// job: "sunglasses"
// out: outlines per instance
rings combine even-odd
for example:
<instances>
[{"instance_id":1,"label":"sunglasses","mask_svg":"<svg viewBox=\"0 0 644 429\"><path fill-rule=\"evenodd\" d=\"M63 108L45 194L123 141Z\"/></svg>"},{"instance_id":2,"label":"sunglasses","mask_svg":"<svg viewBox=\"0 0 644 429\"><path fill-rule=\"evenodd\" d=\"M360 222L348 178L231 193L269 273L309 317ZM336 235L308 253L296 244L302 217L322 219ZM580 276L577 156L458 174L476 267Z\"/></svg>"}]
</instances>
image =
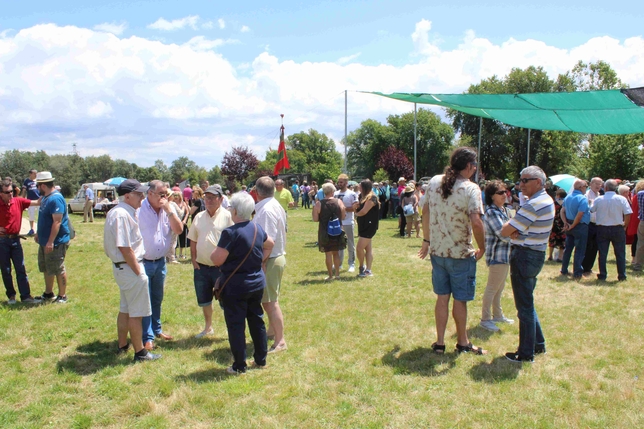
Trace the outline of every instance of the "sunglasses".
<instances>
[{"instance_id":1,"label":"sunglasses","mask_svg":"<svg viewBox=\"0 0 644 429\"><path fill-rule=\"evenodd\" d=\"M522 183L525 184L526 184L530 181L535 180L537 180L537 178L522 178L518 180Z\"/></svg>"},{"instance_id":2,"label":"sunglasses","mask_svg":"<svg viewBox=\"0 0 644 429\"><path fill-rule=\"evenodd\" d=\"M505 195L506 193L506 191L504 190L499 190L501 191L496 191L495 194L498 195Z\"/></svg>"},{"instance_id":3,"label":"sunglasses","mask_svg":"<svg viewBox=\"0 0 644 429\"><path fill-rule=\"evenodd\" d=\"M13 194L13 191L1 191L2 194L9 195Z\"/></svg>"},{"instance_id":4,"label":"sunglasses","mask_svg":"<svg viewBox=\"0 0 644 429\"><path fill-rule=\"evenodd\" d=\"M152 193L160 197L161 198L166 198L170 195L167 193L160 193L152 191L149 191Z\"/></svg>"}]
</instances>

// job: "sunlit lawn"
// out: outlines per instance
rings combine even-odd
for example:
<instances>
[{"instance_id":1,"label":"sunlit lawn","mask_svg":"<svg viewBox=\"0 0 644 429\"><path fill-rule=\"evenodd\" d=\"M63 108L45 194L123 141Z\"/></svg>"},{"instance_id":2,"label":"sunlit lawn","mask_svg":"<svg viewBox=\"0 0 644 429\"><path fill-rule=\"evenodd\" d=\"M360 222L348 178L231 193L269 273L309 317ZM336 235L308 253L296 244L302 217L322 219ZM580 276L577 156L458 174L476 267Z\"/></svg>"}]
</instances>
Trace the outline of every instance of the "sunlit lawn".
<instances>
[{"instance_id":1,"label":"sunlit lawn","mask_svg":"<svg viewBox=\"0 0 644 429\"><path fill-rule=\"evenodd\" d=\"M102 252L103 217L93 224L80 224L80 216L73 216L78 234L68 254L69 304L29 307L0 305L0 427L146 427L308 428L313 427L407 428L466 427L501 428L550 427L644 427L644 395L642 391L644 319L642 278L629 271L629 281L617 283L614 260L609 260L609 281L603 283L588 279L579 283L557 276L559 267L549 262L540 275L535 299L547 340L548 354L522 366L506 361L502 354L517 349L518 322L494 334L477 327L480 317L480 301L487 277L485 263L478 263L477 298L470 306L469 333L473 342L490 350L489 356L457 355L453 350L455 341L453 320L448 325L448 354L441 356L432 355L429 346L435 339L430 263L416 258L421 239L398 239L395 221L384 221L375 239L374 277L363 279L344 273L341 281L326 284L323 256L314 245L317 228L310 220L310 212L299 209L289 212L288 256L281 302L286 320L288 350L269 358L268 369L230 377L224 371L232 363L222 313L216 310L214 338L192 339L204 327L194 292L190 264L170 265L163 311L164 330L175 336L175 342L160 342L161 361L134 365L131 354L116 357L116 320L119 296L109 261ZM37 271L36 244L24 242L33 294L43 293L43 278ZM502 302L507 316L516 318L509 282Z\"/></svg>"}]
</instances>

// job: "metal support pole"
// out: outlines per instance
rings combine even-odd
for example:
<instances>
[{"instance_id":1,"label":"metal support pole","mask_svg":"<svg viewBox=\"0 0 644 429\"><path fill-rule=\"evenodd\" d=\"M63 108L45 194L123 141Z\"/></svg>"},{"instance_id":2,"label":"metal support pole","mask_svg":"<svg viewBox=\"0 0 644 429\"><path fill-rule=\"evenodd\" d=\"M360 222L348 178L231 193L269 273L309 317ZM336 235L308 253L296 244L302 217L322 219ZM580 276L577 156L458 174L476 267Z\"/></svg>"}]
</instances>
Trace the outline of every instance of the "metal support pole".
<instances>
[{"instance_id":1,"label":"metal support pole","mask_svg":"<svg viewBox=\"0 0 644 429\"><path fill-rule=\"evenodd\" d=\"M417 103L414 103L414 181L417 182Z\"/></svg>"},{"instance_id":2,"label":"metal support pole","mask_svg":"<svg viewBox=\"0 0 644 429\"><path fill-rule=\"evenodd\" d=\"M481 145L482 125L482 117L480 117L479 131L478 140L478 152L477 152L479 164L475 174L475 180L478 185L479 182L479 172L481 168L481 163L482 159L481 152Z\"/></svg>"},{"instance_id":3,"label":"metal support pole","mask_svg":"<svg viewBox=\"0 0 644 429\"><path fill-rule=\"evenodd\" d=\"M526 166L527 168L530 164L530 141L531 131L532 130L528 129L528 135L527 154L527 161Z\"/></svg>"},{"instance_id":4,"label":"metal support pole","mask_svg":"<svg viewBox=\"0 0 644 429\"><path fill-rule=\"evenodd\" d=\"M347 90L345 90L345 126L344 147L344 173L347 174L347 142L348 144L347 137L347 129L348 131L347 120Z\"/></svg>"}]
</instances>

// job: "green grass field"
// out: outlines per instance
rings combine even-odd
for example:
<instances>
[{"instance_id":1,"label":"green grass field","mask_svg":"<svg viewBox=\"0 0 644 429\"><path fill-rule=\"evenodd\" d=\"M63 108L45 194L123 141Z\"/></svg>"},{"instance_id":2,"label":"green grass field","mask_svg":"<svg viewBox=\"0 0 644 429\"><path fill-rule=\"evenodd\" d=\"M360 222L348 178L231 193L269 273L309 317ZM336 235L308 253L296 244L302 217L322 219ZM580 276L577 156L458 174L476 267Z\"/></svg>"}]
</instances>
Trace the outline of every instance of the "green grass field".
<instances>
[{"instance_id":1,"label":"green grass field","mask_svg":"<svg viewBox=\"0 0 644 429\"><path fill-rule=\"evenodd\" d=\"M455 328L452 320L448 323L447 352L443 357L432 354L429 346L435 339L431 263L416 258L421 239L398 239L395 220L384 221L374 240L374 278L359 279L345 272L341 281L325 283L324 257L314 245L318 227L310 219L310 212L299 209L289 212L288 255L281 300L289 350L269 357L267 369L231 377L224 372L231 360L222 312L215 310L215 336L199 340L192 337L203 329L202 312L196 305L191 264L169 265L162 319L165 331L175 336L175 342L159 342L160 361L134 365L132 351L126 356L116 356L116 321L119 297L110 264L102 249L103 217L92 224L81 224L82 217L74 215L77 237L68 251L68 305L0 305L0 428L181 428L416 428L475 427L479 428L644 427L643 359L644 291L641 277L628 270L629 281L617 283L614 259L609 259L609 281L602 283L588 279L578 283L558 276L559 265L548 262L540 275L535 300L547 341L548 355L538 356L534 365L509 363L502 355L518 345L518 322L494 334L479 328L481 298L488 274L483 260L478 263L477 298L469 306L469 334L473 342L491 351L487 356L458 355L454 352ZM23 242L33 294L44 291L42 276L37 270L35 242ZM516 319L509 280L502 300L505 314Z\"/></svg>"}]
</instances>

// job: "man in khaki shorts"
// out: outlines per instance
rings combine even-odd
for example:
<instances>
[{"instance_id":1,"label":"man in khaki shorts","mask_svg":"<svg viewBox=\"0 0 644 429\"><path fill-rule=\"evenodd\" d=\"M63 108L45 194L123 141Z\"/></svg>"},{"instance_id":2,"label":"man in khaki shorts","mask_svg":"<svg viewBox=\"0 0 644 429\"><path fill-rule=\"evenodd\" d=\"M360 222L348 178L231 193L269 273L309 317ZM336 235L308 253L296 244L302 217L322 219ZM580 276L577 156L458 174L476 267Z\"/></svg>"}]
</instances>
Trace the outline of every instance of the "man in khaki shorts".
<instances>
[{"instance_id":1,"label":"man in khaki shorts","mask_svg":"<svg viewBox=\"0 0 644 429\"><path fill-rule=\"evenodd\" d=\"M257 180L255 187L259 200L256 204L256 214L253 221L262 227L275 244L269 258L266 262L264 268L266 279L266 286L262 300L262 304L268 316L269 326L267 333L268 338L275 340L268 352L271 353L286 350L287 346L284 336L284 322L282 312L278 301L282 277L286 263L285 255L286 239L286 213L282 206L274 196L275 190L275 182L267 175Z\"/></svg>"},{"instance_id":2,"label":"man in khaki shorts","mask_svg":"<svg viewBox=\"0 0 644 429\"><path fill-rule=\"evenodd\" d=\"M104 232L104 251L112 262L114 278L120 290L120 310L117 318L118 346L117 353L124 353L130 348L127 340L128 330L135 353L134 362L160 359L161 355L151 353L144 348L142 338L142 318L152 315L148 285L148 279L142 261L144 254L143 240L135 213L140 206L148 187L141 185L137 180L127 179L116 189L121 199L118 205L108 212L105 223Z\"/></svg>"}]
</instances>

